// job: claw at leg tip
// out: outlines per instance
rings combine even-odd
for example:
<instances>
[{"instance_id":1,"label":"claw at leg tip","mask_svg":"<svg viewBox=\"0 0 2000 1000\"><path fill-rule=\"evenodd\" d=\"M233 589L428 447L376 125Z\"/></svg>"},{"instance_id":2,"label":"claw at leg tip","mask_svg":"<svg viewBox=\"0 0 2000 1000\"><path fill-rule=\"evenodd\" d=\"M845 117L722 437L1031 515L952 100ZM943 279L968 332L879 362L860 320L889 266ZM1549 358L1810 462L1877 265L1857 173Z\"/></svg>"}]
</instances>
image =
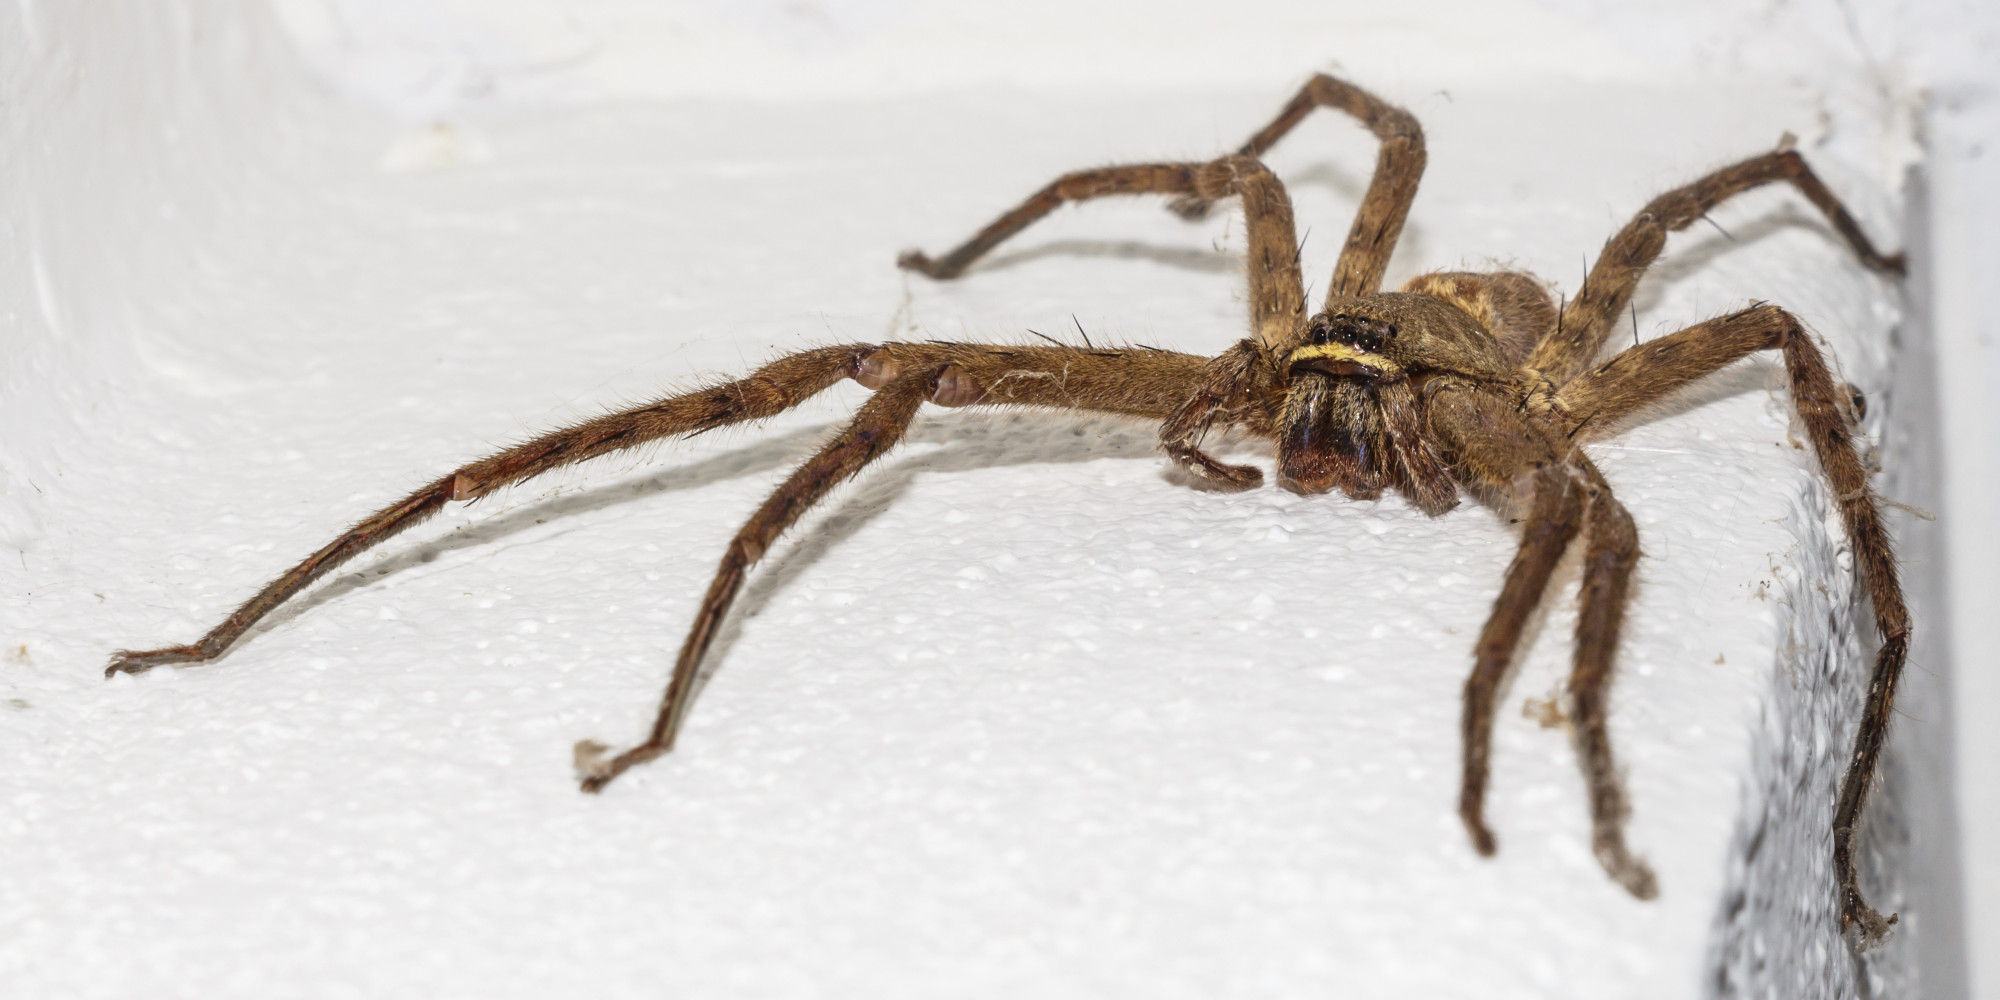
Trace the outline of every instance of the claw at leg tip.
<instances>
[{"instance_id":1,"label":"claw at leg tip","mask_svg":"<svg viewBox=\"0 0 2000 1000\"><path fill-rule=\"evenodd\" d=\"M1463 816L1464 822L1476 853L1484 857L1493 857L1497 852L1497 843L1494 836L1478 816Z\"/></svg>"},{"instance_id":2,"label":"claw at leg tip","mask_svg":"<svg viewBox=\"0 0 2000 1000\"><path fill-rule=\"evenodd\" d=\"M125 650L120 650L112 654L104 670L104 675L107 680L119 674L137 674L149 670L155 664L149 661L158 655Z\"/></svg>"},{"instance_id":3,"label":"claw at leg tip","mask_svg":"<svg viewBox=\"0 0 2000 1000\"><path fill-rule=\"evenodd\" d=\"M594 773L601 768L602 762L611 749L608 745L595 740L587 739L577 741L573 748L573 765L580 775Z\"/></svg>"},{"instance_id":4,"label":"claw at leg tip","mask_svg":"<svg viewBox=\"0 0 2000 1000\"><path fill-rule=\"evenodd\" d=\"M610 746L597 741L585 739L577 742L573 749L573 765L575 774L584 792L597 793L617 774L612 766L614 762L609 756Z\"/></svg>"},{"instance_id":5,"label":"claw at leg tip","mask_svg":"<svg viewBox=\"0 0 2000 1000\"><path fill-rule=\"evenodd\" d=\"M1614 837L1600 840L1594 847L1594 852L1601 866L1611 878L1638 899L1650 900L1658 896L1658 885L1656 877L1646 862L1632 855L1625 847L1621 838Z\"/></svg>"},{"instance_id":6,"label":"claw at leg tip","mask_svg":"<svg viewBox=\"0 0 2000 1000\"><path fill-rule=\"evenodd\" d=\"M1649 867L1639 862L1634 862L1631 869L1619 877L1620 883L1635 897L1641 900L1652 900L1658 897L1658 886L1656 877Z\"/></svg>"},{"instance_id":7,"label":"claw at leg tip","mask_svg":"<svg viewBox=\"0 0 2000 1000\"><path fill-rule=\"evenodd\" d=\"M1842 917L1843 929L1853 931L1858 939L1859 947L1864 950L1882 942L1890 936L1891 928L1899 922L1899 914L1892 914L1885 918L1877 911L1863 902L1856 900L1844 909Z\"/></svg>"},{"instance_id":8,"label":"claw at leg tip","mask_svg":"<svg viewBox=\"0 0 2000 1000\"><path fill-rule=\"evenodd\" d=\"M613 755L608 745L592 740L578 741L573 750L573 761L576 775L584 792L597 793L612 780L633 766L651 761L666 753L667 747L649 742Z\"/></svg>"}]
</instances>

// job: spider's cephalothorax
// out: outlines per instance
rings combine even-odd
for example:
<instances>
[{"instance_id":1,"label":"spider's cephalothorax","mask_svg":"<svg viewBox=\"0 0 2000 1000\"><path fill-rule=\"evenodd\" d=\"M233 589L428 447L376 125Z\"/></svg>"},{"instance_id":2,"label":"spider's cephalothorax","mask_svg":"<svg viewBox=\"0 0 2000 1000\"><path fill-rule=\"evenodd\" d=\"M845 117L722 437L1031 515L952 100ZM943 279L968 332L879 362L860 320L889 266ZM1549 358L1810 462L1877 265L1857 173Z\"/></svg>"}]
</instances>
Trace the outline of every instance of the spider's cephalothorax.
<instances>
[{"instance_id":1,"label":"spider's cephalothorax","mask_svg":"<svg viewBox=\"0 0 2000 1000\"><path fill-rule=\"evenodd\" d=\"M1756 351L1782 351L1794 403L1842 516L1882 642L1831 829L1842 920L1872 939L1888 927L1859 890L1852 845L1908 646L1909 623L1881 515L1844 415L1852 405L1796 319L1777 306L1754 305L1600 359L1612 329L1670 232L1685 228L1718 203L1752 187L1784 181L1810 200L1869 268L1900 274L1903 258L1879 254L1847 211L1788 144L1658 196L1609 241L1578 292L1559 309L1537 280L1518 272L1425 274L1386 294L1380 284L1426 163L1422 131L1409 114L1342 80L1318 75L1236 153L1205 163L1169 162L1090 169L1061 176L939 260L910 251L900 265L938 279L952 279L992 248L1064 203L1125 194L1173 195L1172 209L1197 219L1219 198L1240 198L1248 232L1250 336L1213 359L1151 348L978 345L940 342L836 345L785 356L737 380L584 421L464 466L379 511L278 577L193 644L114 654L106 674L218 658L259 619L344 561L443 508L560 467L663 438L773 416L850 377L874 391L844 431L799 467L749 519L725 550L644 741L615 755L591 740L576 747L582 788L595 792L630 767L669 751L689 703L699 663L753 562L813 503L893 447L922 405L1028 405L1157 419L1163 451L1202 483L1231 490L1261 483L1260 469L1217 461L1201 449L1207 430L1230 426L1275 441L1283 485L1367 500L1393 488L1432 516L1453 508L1461 491L1509 511L1523 537L1478 641L1464 695L1459 813L1478 852L1496 849L1482 814L1497 688L1557 562L1573 542L1584 548L1568 712L1589 795L1593 850L1608 874L1640 898L1657 891L1653 875L1624 845L1625 801L1606 727L1609 678L1638 544L1633 522L1582 449L1638 410ZM1361 121L1382 143L1374 174L1346 239L1322 311L1308 318L1291 205L1282 185L1257 158L1318 106L1339 110Z\"/></svg>"},{"instance_id":2,"label":"spider's cephalothorax","mask_svg":"<svg viewBox=\"0 0 2000 1000\"><path fill-rule=\"evenodd\" d=\"M1336 301L1307 323L1296 345L1285 347L1278 361L1287 387L1279 413L1275 417L1282 483L1303 493L1336 489L1355 499L1376 499L1384 486L1394 487L1425 513L1437 515L1457 505L1458 488L1423 427L1421 397L1448 379L1464 379L1498 387L1515 381L1499 342L1467 309L1432 294L1400 292Z\"/></svg>"}]
</instances>

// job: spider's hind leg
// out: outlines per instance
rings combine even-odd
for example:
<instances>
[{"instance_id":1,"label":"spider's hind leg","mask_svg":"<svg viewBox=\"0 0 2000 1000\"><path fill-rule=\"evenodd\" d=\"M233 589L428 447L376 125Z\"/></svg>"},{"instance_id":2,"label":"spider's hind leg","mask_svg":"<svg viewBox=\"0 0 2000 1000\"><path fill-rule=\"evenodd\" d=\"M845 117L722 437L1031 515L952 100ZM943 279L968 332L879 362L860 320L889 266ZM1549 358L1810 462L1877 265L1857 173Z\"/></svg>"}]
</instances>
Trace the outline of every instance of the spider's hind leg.
<instances>
[{"instance_id":1,"label":"spider's hind leg","mask_svg":"<svg viewBox=\"0 0 2000 1000\"><path fill-rule=\"evenodd\" d=\"M1789 141L1777 150L1739 162L1655 198L1606 244L1575 297L1566 304L1557 333L1540 343L1527 365L1555 385L1564 384L1593 363L1629 303L1638 282L1663 251L1667 232L1682 230L1705 216L1705 212L1740 193L1774 182L1789 182L1820 210L1865 266L1880 272L1901 275L1905 265L1904 254L1884 255L1876 250L1845 205L1828 189L1796 150L1790 148Z\"/></svg>"}]
</instances>

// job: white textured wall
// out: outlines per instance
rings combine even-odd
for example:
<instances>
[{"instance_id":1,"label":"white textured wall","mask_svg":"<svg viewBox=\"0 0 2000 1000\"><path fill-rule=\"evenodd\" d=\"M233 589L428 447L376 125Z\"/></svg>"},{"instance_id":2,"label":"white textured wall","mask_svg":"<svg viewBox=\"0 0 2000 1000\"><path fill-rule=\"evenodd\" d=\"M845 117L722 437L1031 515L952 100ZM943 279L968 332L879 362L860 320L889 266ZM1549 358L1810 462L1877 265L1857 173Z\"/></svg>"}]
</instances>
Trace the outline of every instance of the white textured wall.
<instances>
[{"instance_id":1,"label":"white textured wall","mask_svg":"<svg viewBox=\"0 0 2000 1000\"><path fill-rule=\"evenodd\" d=\"M944 243L1057 168L1123 157L1208 154L1239 138L1309 67L1337 64L1416 108L1433 130L1433 171L1396 274L1501 257L1574 287L1575 262L1651 192L1794 129L1881 234L1895 233L1914 76L1893 65L1856 85L1842 31L1808 15L1774 60L1751 22L1716 37L1610 11L1480 5L1399 16L1323 8L1217 21L1103 8L1053 35L1054 10L940 14L923 5L286 4L279 25L253 8L14 9L6 175L5 519L21 616L10 619L6 856L19 870L0 971L56 991L179 982L192 992L258 991L303 974L338 989L546 990L579 975L612 992L681 977L716 991L805 994L815 985L1211 995L1335 987L1442 995L1855 991L1858 980L1952 988L1935 887L1897 875L1933 834L1892 820L1870 836L1910 924L1892 946L1852 964L1826 926L1822 838L1863 649L1816 481L1786 440L1783 400L1750 374L1599 456L1648 532L1648 555L1613 723L1637 801L1633 835L1670 888L1656 905L1620 897L1591 865L1568 745L1513 714L1560 675L1568 617L1553 609L1509 698L1495 794L1502 858L1473 859L1450 812L1457 682L1511 540L1476 510L1439 520L1265 492L1225 503L1162 482L1140 427L938 418L877 478L764 568L679 755L590 802L567 792L564 747L636 727L722 536L841 408L816 407L774 429L665 451L658 474L619 462L449 518L260 633L217 669L104 685L93 674L106 649L194 632L340 524L439 468L522 432L805 341L915 334L1005 336L1080 314L1093 330L1214 350L1241 321L1227 231L1192 230L1137 204L1071 214L957 287L903 281L886 263L904 242ZM1772 197L1720 217L1747 247L1691 233L1641 306L1650 333L1765 295L1800 309L1899 427L1915 407L1887 390L1894 293L1848 268L1822 231ZM1308 222L1349 209L1366 143L1320 125L1280 157ZM1298 622L1361 579L1375 581L1368 634ZM1935 745L1901 737L1891 780L1936 771ZM394 127L325 99L325 84L413 124ZM1689 79L1776 65L1763 79Z\"/></svg>"}]
</instances>

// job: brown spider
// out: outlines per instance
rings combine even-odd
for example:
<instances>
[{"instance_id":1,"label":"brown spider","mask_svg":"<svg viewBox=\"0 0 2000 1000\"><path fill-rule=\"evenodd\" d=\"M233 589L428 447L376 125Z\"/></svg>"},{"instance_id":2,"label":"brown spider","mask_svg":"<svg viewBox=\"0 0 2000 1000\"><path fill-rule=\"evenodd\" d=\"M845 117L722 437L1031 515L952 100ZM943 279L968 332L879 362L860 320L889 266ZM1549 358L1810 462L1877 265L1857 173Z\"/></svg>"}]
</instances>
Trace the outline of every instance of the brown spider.
<instances>
[{"instance_id":1,"label":"brown spider","mask_svg":"<svg viewBox=\"0 0 2000 1000\"><path fill-rule=\"evenodd\" d=\"M1461 488L1521 522L1524 536L1478 642L1463 704L1460 813L1478 853L1496 850L1482 813L1497 688L1561 555L1579 535L1586 546L1568 706L1589 795L1594 853L1611 877L1639 898L1654 896L1655 876L1624 844L1625 801L1606 732L1607 688L1638 544L1633 522L1580 446L1611 434L1633 413L1758 350L1782 351L1796 409L1839 504L1882 641L1833 823L1834 858L1845 923L1872 940L1891 924L1866 903L1857 885L1852 843L1909 642L1909 622L1878 505L1842 412L1847 400L1797 318L1763 303L1596 360L1668 232L1685 228L1718 203L1760 184L1788 181L1817 207L1869 268L1900 274L1903 257L1879 255L1845 208L1792 149L1779 147L1657 197L1610 240L1575 297L1559 307L1539 280L1520 272L1425 274L1388 293L1379 286L1426 164L1422 130L1409 114L1344 81L1318 75L1236 153L1207 163L1156 163L1085 170L1061 176L939 260L909 251L898 263L935 279L954 279L983 254L1064 203L1122 194L1172 194L1174 211L1196 219L1221 197L1241 197L1247 222L1252 335L1212 359L1157 349L919 343L847 344L783 356L741 379L585 421L459 468L371 516L281 575L193 644L112 656L106 675L218 658L259 619L343 562L442 509L551 470L658 439L774 416L848 377L875 391L846 429L798 468L736 534L698 611L646 740L615 755L593 740L576 745L581 788L596 793L623 771L672 749L703 655L751 566L812 505L896 444L921 405L1027 405L1159 419L1162 449L1203 484L1241 490L1261 483L1258 468L1220 463L1200 450L1209 429L1234 426L1275 441L1280 481L1290 490L1371 499L1392 487L1434 517L1456 506ZM1288 193L1258 158L1317 106L1354 116L1382 141L1374 174L1339 258L1323 310L1308 317Z\"/></svg>"}]
</instances>

